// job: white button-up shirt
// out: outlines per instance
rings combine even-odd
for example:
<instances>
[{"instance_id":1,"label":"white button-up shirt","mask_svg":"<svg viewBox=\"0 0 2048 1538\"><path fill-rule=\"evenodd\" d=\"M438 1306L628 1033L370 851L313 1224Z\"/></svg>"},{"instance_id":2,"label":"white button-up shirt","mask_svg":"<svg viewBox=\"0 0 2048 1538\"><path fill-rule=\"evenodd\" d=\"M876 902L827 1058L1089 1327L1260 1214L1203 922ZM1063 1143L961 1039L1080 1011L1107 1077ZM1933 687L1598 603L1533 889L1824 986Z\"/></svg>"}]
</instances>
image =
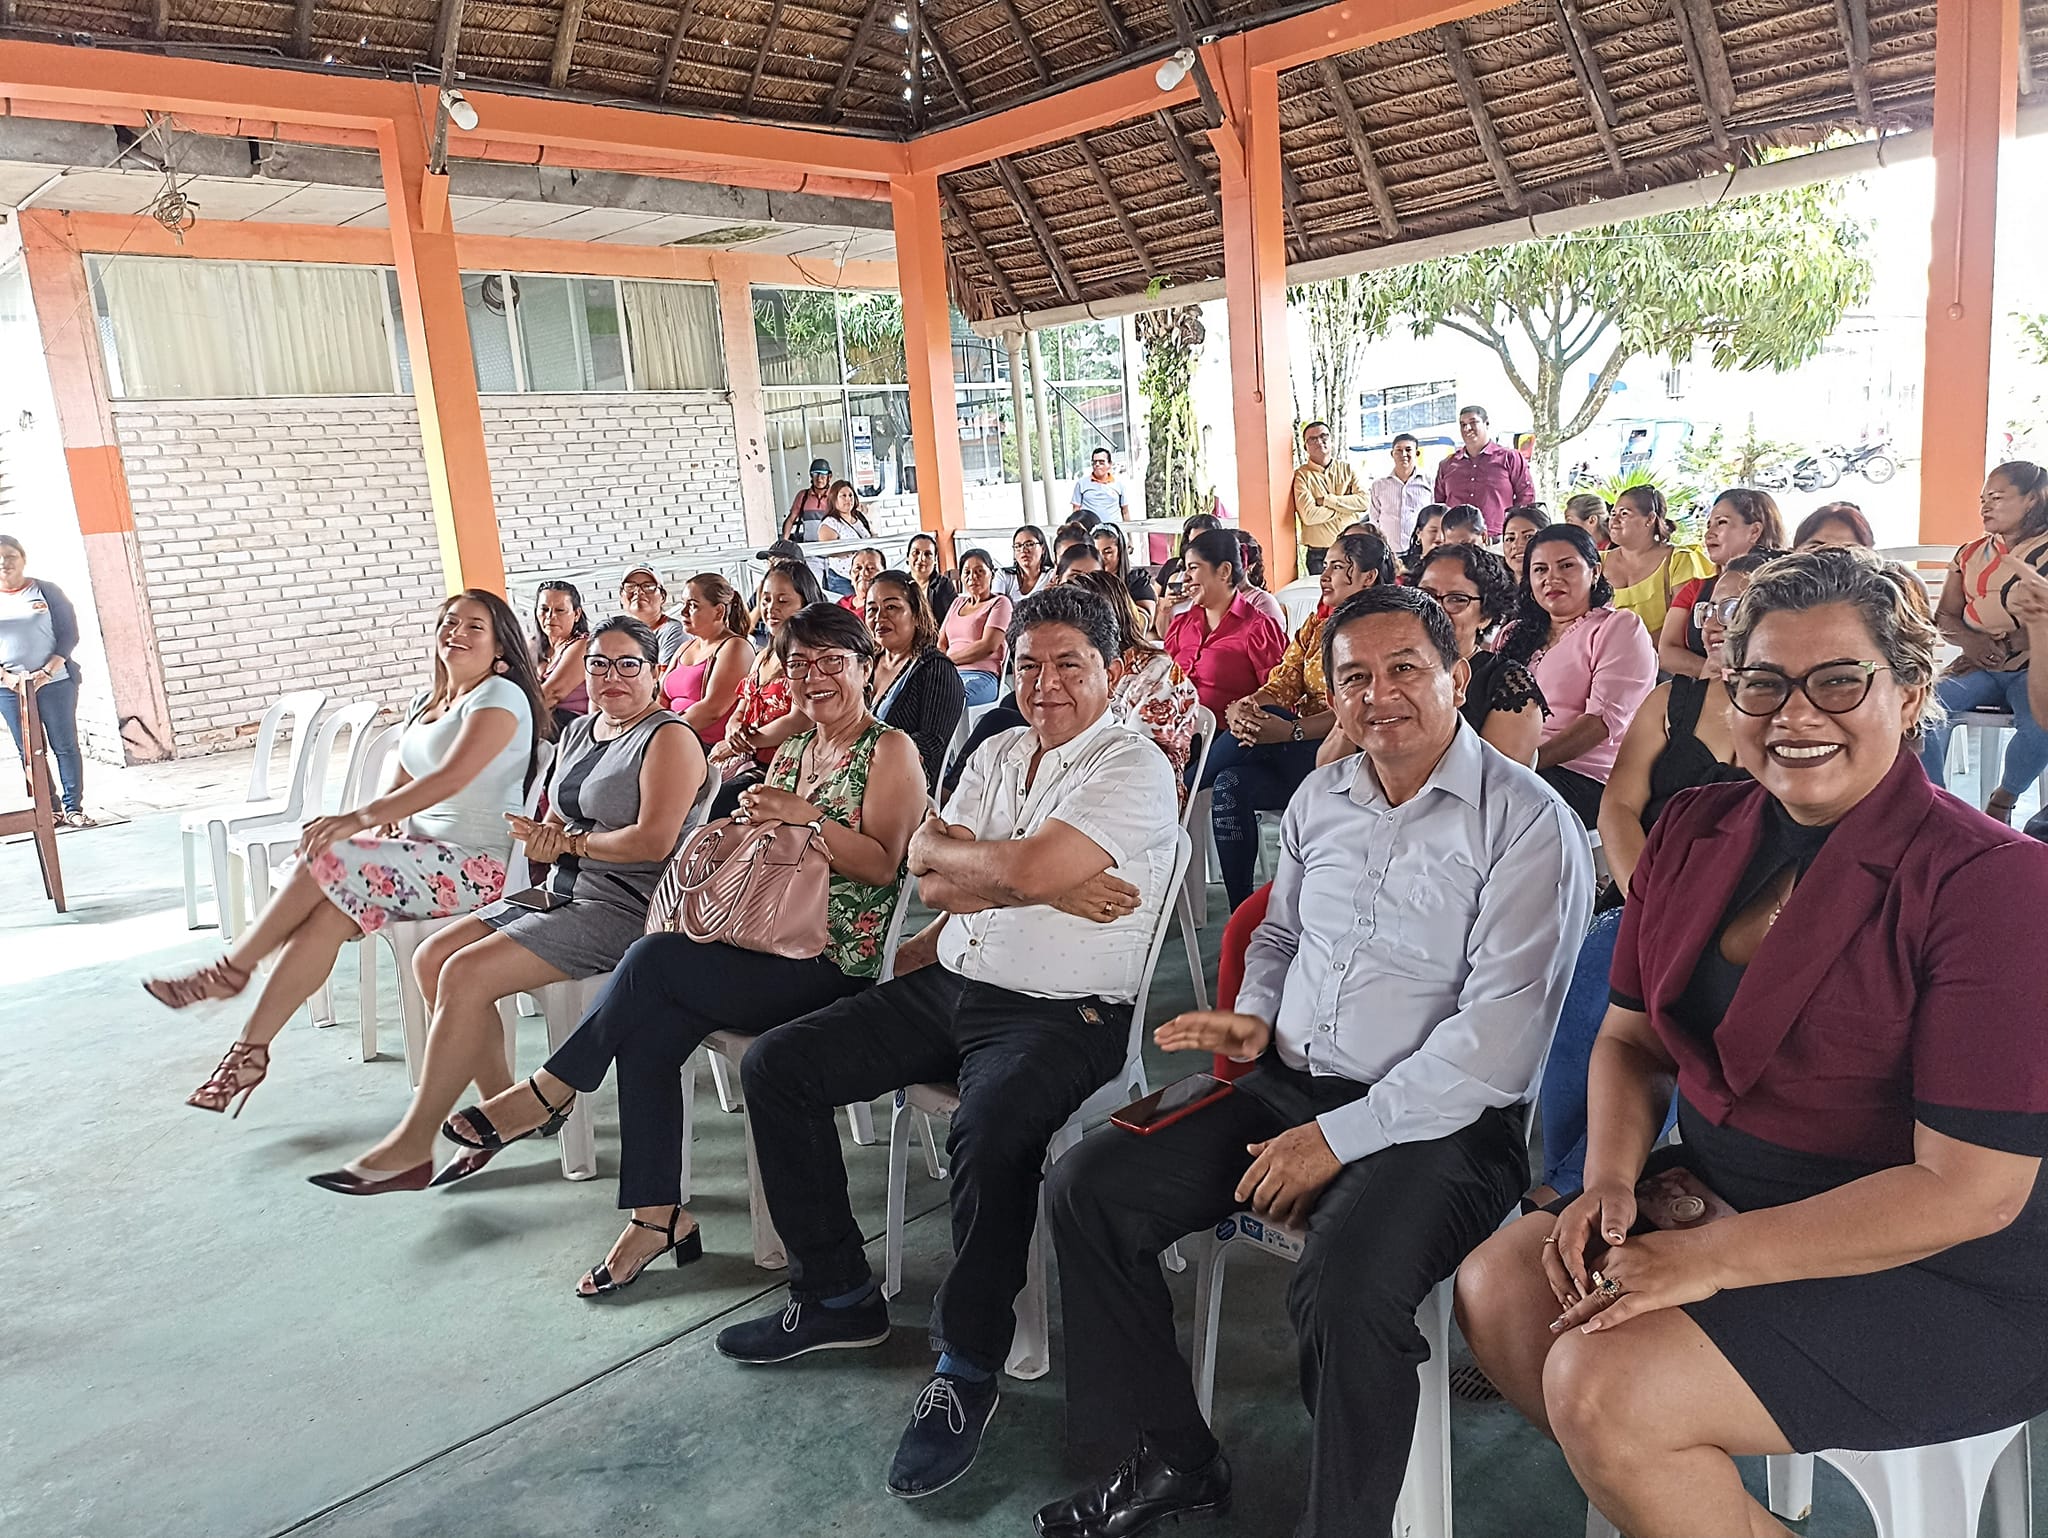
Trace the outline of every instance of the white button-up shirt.
<instances>
[{"instance_id":1,"label":"white button-up shirt","mask_svg":"<svg viewBox=\"0 0 2048 1538\"><path fill-rule=\"evenodd\" d=\"M1433 488L1430 481L1419 469L1404 482L1391 474L1373 481L1369 489L1370 517L1397 558L1409 545L1419 518L1420 510L1432 501Z\"/></svg>"},{"instance_id":2,"label":"white button-up shirt","mask_svg":"<svg viewBox=\"0 0 2048 1538\"><path fill-rule=\"evenodd\" d=\"M1279 1057L1289 1066L1372 1086L1364 1097L1317 1118L1333 1153L1347 1164L1392 1144L1441 1138L1469 1124L1487 1107L1505 1107L1529 1098L1560 1011L1590 914L1593 875L1585 833L1560 799L1531 771L1494 750L1461 720L1451 744L1420 791L1399 806L1389 805L1365 754L1317 770L1299 787L1282 820L1282 851L1267 916L1250 941L1236 1009L1273 1021Z\"/></svg>"},{"instance_id":3,"label":"white button-up shirt","mask_svg":"<svg viewBox=\"0 0 2048 1538\"><path fill-rule=\"evenodd\" d=\"M938 963L964 978L1043 998L1098 997L1109 1002L1134 1002L1162 907L1172 899L1168 887L1177 841L1178 799L1172 766L1151 739L1119 724L1109 711L1067 744L1043 754L1029 789L1024 785L1038 741L1030 727L1013 729L989 739L970 759L943 813L947 821L968 826L982 840L1027 838L1055 819L1082 833L1109 855L1112 873L1139 888L1139 905L1132 913L1104 925L1044 905L1000 908L949 917L938 939Z\"/></svg>"}]
</instances>

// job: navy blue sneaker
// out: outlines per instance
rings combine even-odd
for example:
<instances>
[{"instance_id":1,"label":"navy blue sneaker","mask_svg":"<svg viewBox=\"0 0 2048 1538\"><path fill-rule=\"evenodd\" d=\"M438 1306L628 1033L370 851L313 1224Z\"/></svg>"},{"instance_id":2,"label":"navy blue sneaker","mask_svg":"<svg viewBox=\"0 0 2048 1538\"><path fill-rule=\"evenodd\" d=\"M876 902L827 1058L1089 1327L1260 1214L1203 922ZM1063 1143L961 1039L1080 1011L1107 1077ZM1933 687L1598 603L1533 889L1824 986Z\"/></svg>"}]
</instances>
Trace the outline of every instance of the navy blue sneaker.
<instances>
[{"instance_id":1,"label":"navy blue sneaker","mask_svg":"<svg viewBox=\"0 0 2048 1538\"><path fill-rule=\"evenodd\" d=\"M792 1291L789 1303L779 1315L770 1315L726 1328L714 1339L717 1351L728 1358L752 1364L778 1363L820 1350L865 1348L884 1344L891 1330L886 1303L878 1289L867 1301L842 1308L827 1308L812 1296Z\"/></svg>"},{"instance_id":2,"label":"navy blue sneaker","mask_svg":"<svg viewBox=\"0 0 2048 1538\"><path fill-rule=\"evenodd\" d=\"M935 1375L921 1392L892 1461L887 1480L889 1491L900 1498L913 1499L934 1493L963 1476L974 1461L982 1435L1000 1400L997 1380L993 1375L979 1382L943 1373Z\"/></svg>"}]
</instances>

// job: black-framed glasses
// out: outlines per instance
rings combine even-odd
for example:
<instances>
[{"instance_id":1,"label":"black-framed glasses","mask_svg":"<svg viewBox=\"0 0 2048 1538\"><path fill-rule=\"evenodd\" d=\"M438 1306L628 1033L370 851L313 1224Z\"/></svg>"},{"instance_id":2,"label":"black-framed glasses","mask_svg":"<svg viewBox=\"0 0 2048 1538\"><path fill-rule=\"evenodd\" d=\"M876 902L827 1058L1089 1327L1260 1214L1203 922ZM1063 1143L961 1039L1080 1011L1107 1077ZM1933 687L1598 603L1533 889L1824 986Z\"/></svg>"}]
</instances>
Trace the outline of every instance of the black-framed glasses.
<instances>
[{"instance_id":1,"label":"black-framed glasses","mask_svg":"<svg viewBox=\"0 0 2048 1538\"><path fill-rule=\"evenodd\" d=\"M1462 613L1472 605L1480 602L1478 595L1459 592L1439 594L1429 593L1449 615L1454 617Z\"/></svg>"},{"instance_id":2,"label":"black-framed glasses","mask_svg":"<svg viewBox=\"0 0 2048 1538\"><path fill-rule=\"evenodd\" d=\"M844 652L832 652L813 659L795 658L786 663L784 671L792 681L801 682L813 675L829 678L841 676L856 659L853 654Z\"/></svg>"},{"instance_id":3,"label":"black-framed glasses","mask_svg":"<svg viewBox=\"0 0 2048 1538\"><path fill-rule=\"evenodd\" d=\"M1724 683L1734 707L1746 716L1767 717L1782 709L1796 688L1821 712L1837 716L1852 712L1864 701L1882 664L1864 659L1838 659L1820 664L1797 678L1774 667L1763 666L1726 669Z\"/></svg>"},{"instance_id":4,"label":"black-framed glasses","mask_svg":"<svg viewBox=\"0 0 2048 1538\"><path fill-rule=\"evenodd\" d=\"M614 658L591 652L585 659L585 670L591 676L600 678L615 675L623 679L638 678L650 665L643 657L628 657Z\"/></svg>"}]
</instances>

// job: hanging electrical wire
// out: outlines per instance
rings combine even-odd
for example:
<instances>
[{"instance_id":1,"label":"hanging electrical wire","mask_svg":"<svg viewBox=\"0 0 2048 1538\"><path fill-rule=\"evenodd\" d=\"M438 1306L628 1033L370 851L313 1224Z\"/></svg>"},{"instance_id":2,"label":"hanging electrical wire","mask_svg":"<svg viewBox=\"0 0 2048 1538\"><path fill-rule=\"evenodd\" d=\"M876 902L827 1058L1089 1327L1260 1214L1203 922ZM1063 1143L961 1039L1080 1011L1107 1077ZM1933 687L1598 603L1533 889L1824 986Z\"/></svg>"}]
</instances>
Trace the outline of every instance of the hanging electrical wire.
<instances>
[{"instance_id":1,"label":"hanging electrical wire","mask_svg":"<svg viewBox=\"0 0 2048 1538\"><path fill-rule=\"evenodd\" d=\"M175 161L170 122L168 115L146 112L146 137L154 135L157 142L158 157L165 181L156 198L141 211L141 215L159 223L181 246L186 232L195 226L199 217L199 205L183 191Z\"/></svg>"}]
</instances>

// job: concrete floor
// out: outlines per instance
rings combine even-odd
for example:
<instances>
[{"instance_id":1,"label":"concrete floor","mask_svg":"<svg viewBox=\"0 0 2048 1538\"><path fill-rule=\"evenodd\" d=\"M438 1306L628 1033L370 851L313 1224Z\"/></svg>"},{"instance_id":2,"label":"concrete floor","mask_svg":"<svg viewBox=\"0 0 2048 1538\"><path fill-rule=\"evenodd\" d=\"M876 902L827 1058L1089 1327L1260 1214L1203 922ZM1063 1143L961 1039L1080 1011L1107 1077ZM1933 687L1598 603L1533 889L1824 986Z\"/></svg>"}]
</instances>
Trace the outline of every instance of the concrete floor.
<instances>
[{"instance_id":1,"label":"concrete floor","mask_svg":"<svg viewBox=\"0 0 2048 1538\"><path fill-rule=\"evenodd\" d=\"M138 801L134 823L66 836L62 845L74 907L60 919L39 899L31 849L0 846L0 1296L9 1300L0 1363L0 1529L37 1538L250 1535L642 1534L730 1538L775 1534L1027 1533L1033 1509L1079 1481L1059 1455L1059 1376L1009 1385L978 1467L959 1487L911 1505L883 1493L884 1465L928 1365L922 1315L947 1258L942 1188L913 1173L906 1284L889 1346L752 1372L714 1356L716 1326L778 1304L778 1279L749 1263L740 1123L700 1090L695 1166L708 1258L684 1271L653 1271L624 1295L593 1305L570 1291L618 1229L609 1182L564 1182L550 1144L523 1145L463 1188L378 1201L343 1201L304 1182L365 1146L395 1118L408 1093L401 1061L358 1061L353 990L343 986L335 1030L295 1022L278 1041L272 1075L236 1122L181 1106L235 1032L231 1005L165 1013L134 986L141 973L205 958L218 939L185 931L179 907L176 819ZM1305 1480L1304 1429L1277 1264L1249 1256L1232 1265L1218 1392L1219 1426L1239 1471L1237 1511L1220 1530L1249 1537L1290 1532ZM1577 1538L1585 1507L1559 1455L1502 1406L1457 1405L1455 1419L1457 1522L1465 1538ZM1816 1517L1802 1531L1831 1538L1873 1530L1847 1487L1823 1469ZM856 1205L880 1236L886 1148L848 1148ZM1186 975L1169 953L1152 1000L1155 1021L1188 1004ZM597 1109L600 1160L615 1147L615 1112L607 1096ZM529 1069L544 1051L537 1020L521 1041Z\"/></svg>"}]
</instances>

